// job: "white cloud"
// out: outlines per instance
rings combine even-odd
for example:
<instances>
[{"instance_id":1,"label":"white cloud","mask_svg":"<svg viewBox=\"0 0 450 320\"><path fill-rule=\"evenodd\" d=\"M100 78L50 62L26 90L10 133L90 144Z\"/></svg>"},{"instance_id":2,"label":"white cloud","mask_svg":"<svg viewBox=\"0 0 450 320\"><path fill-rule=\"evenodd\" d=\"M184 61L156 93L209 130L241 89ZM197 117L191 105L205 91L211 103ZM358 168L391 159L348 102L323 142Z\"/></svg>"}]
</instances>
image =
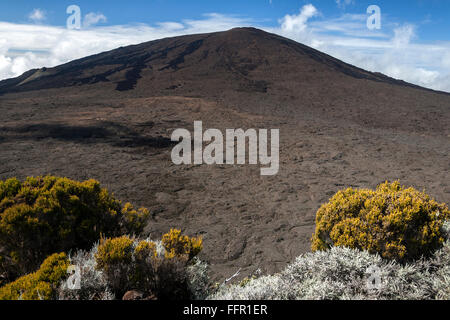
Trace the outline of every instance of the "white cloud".
<instances>
[{"instance_id":1,"label":"white cloud","mask_svg":"<svg viewBox=\"0 0 450 320\"><path fill-rule=\"evenodd\" d=\"M450 69L450 52L446 52L442 57L442 65L445 67Z\"/></svg>"},{"instance_id":2,"label":"white cloud","mask_svg":"<svg viewBox=\"0 0 450 320\"><path fill-rule=\"evenodd\" d=\"M46 15L45 11L42 10L38 8L36 9L35 9L29 14L28 18L34 22L37 23L44 21L46 19Z\"/></svg>"},{"instance_id":3,"label":"white cloud","mask_svg":"<svg viewBox=\"0 0 450 320\"><path fill-rule=\"evenodd\" d=\"M307 21L311 18L318 15L318 11L311 3L302 7L298 15L287 15L282 19L280 21L281 25L281 29L286 32L301 32L305 30L307 26Z\"/></svg>"},{"instance_id":4,"label":"white cloud","mask_svg":"<svg viewBox=\"0 0 450 320\"><path fill-rule=\"evenodd\" d=\"M182 30L184 29L184 25L180 23L174 22L160 22L162 23L158 23L158 26L165 30L175 31Z\"/></svg>"},{"instance_id":5,"label":"white cloud","mask_svg":"<svg viewBox=\"0 0 450 320\"><path fill-rule=\"evenodd\" d=\"M367 15L363 14L343 14L341 17L324 20L314 21L308 24L308 28L315 33L328 33L332 32L337 34L337 33L341 36L346 36L354 38L385 38L389 36L381 30L369 30L367 27Z\"/></svg>"},{"instance_id":6,"label":"white cloud","mask_svg":"<svg viewBox=\"0 0 450 320\"><path fill-rule=\"evenodd\" d=\"M287 15L279 21L279 27L261 29L287 37L318 49L346 62L371 71L384 73L389 76L430 88L450 92L450 42L429 43L425 44L417 42L415 25L392 23L385 19L381 30L368 30L366 26L366 15L355 15L345 14L337 18L325 19L313 5L307 5L302 7L298 15ZM76 30L70 30L60 27L30 24L17 24L0 22L0 79L17 76L32 68L51 67L79 58L127 45L178 35L221 31L244 26L255 26L255 21L234 16L213 13L196 20L170 21L161 22L151 26L145 24L118 26L107 26ZM92 19L98 22L103 20Z\"/></svg>"},{"instance_id":7,"label":"white cloud","mask_svg":"<svg viewBox=\"0 0 450 320\"><path fill-rule=\"evenodd\" d=\"M408 24L401 27L394 29L394 34L393 43L396 48L399 48L408 46L415 35L415 28L412 24Z\"/></svg>"},{"instance_id":8,"label":"white cloud","mask_svg":"<svg viewBox=\"0 0 450 320\"><path fill-rule=\"evenodd\" d=\"M105 23L107 20L106 16L100 13L95 13L91 12L91 13L86 14L83 20L83 26L86 28L93 26L101 22Z\"/></svg>"}]
</instances>

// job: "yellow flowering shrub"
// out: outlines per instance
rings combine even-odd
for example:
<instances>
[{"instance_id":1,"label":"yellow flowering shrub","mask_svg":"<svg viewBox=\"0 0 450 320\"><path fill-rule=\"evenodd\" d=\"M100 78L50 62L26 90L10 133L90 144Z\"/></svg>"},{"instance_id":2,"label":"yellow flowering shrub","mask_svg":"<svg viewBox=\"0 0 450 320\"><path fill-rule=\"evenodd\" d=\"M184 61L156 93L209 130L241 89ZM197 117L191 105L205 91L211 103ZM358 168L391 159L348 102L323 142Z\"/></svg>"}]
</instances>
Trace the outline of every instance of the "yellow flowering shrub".
<instances>
[{"instance_id":1,"label":"yellow flowering shrub","mask_svg":"<svg viewBox=\"0 0 450 320\"><path fill-rule=\"evenodd\" d=\"M123 263L127 264L131 263L134 248L133 247L133 240L126 236L121 237L112 239L102 239L98 247L98 251L95 256L96 261L98 269L103 269L108 270L111 266L119 263Z\"/></svg>"},{"instance_id":2,"label":"yellow flowering shrub","mask_svg":"<svg viewBox=\"0 0 450 320\"><path fill-rule=\"evenodd\" d=\"M141 207L137 211L131 203L126 203L122 209L122 215L124 223L126 233L141 233L150 214L149 209Z\"/></svg>"},{"instance_id":3,"label":"yellow flowering shrub","mask_svg":"<svg viewBox=\"0 0 450 320\"><path fill-rule=\"evenodd\" d=\"M166 258L172 258L178 256L182 256L186 255L191 259L197 255L202 250L203 246L202 238L200 237L194 238L196 237L191 238L187 236L181 234L181 230L171 229L167 234L163 235L162 239L162 243L166 251Z\"/></svg>"},{"instance_id":4,"label":"yellow flowering shrub","mask_svg":"<svg viewBox=\"0 0 450 320\"><path fill-rule=\"evenodd\" d=\"M321 206L316 215L316 228L312 240L312 251L326 250L333 246L355 248L379 254L385 258L401 261L412 260L429 255L442 246L444 239L442 232L442 224L450 218L450 212L446 204L440 204L423 192L402 186L398 181L391 183L387 182L378 186L375 190L349 188L339 192L332 197L329 202Z\"/></svg>"},{"instance_id":5,"label":"yellow flowering shrub","mask_svg":"<svg viewBox=\"0 0 450 320\"><path fill-rule=\"evenodd\" d=\"M70 264L69 260L64 252L59 254L54 254L44 260L39 270L35 272L22 277L13 282L6 285L0 288L0 300L51 300L56 298L56 290L59 284L67 275L67 271Z\"/></svg>"},{"instance_id":6,"label":"yellow flowering shrub","mask_svg":"<svg viewBox=\"0 0 450 320\"><path fill-rule=\"evenodd\" d=\"M119 297L129 290L136 289L153 294L160 299L189 299L189 290L187 282L187 267L191 260L202 250L202 238L192 238L182 235L180 230L172 230L162 237L162 243L165 249L165 255L158 255L157 247L155 242L144 240L138 241L127 236L117 238L102 240L99 245L95 256L96 262L96 268L104 272L115 294Z\"/></svg>"},{"instance_id":7,"label":"yellow flowering shrub","mask_svg":"<svg viewBox=\"0 0 450 320\"><path fill-rule=\"evenodd\" d=\"M157 252L155 243L147 241L144 240L139 242L134 250L134 253L136 260L144 260L150 257L155 258L157 257Z\"/></svg>"},{"instance_id":8,"label":"yellow flowering shrub","mask_svg":"<svg viewBox=\"0 0 450 320\"><path fill-rule=\"evenodd\" d=\"M135 210L130 203L122 206L121 202L115 199L107 190L100 187L100 182L93 180L79 182L64 178L46 176L44 177L30 177L22 182L14 178L4 181L0 181L0 236L1 260L0 271L10 273L9 277L13 280L19 276L36 270L45 258L49 255L56 252L66 252L72 249L87 249L100 238L100 234L113 237L123 234L141 232L150 213L145 209Z\"/></svg>"}]
</instances>

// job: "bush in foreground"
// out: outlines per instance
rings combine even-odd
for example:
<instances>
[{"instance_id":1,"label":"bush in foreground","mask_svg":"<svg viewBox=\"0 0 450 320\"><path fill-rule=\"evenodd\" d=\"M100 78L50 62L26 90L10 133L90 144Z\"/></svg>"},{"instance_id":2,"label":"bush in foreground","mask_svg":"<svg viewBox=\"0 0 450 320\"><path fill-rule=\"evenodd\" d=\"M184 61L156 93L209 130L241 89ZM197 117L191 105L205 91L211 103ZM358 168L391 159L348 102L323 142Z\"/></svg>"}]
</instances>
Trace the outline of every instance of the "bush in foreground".
<instances>
[{"instance_id":1,"label":"bush in foreground","mask_svg":"<svg viewBox=\"0 0 450 320\"><path fill-rule=\"evenodd\" d=\"M92 180L81 182L50 176L44 177L27 178L23 183L16 179L0 181L0 250L0 273L6 274L11 280L19 276L36 270L47 256L56 252L67 252L72 249L87 249L103 235L108 236L116 236L128 233L140 233L149 214L147 209L135 210L130 203L122 206L121 202L117 200L105 189L101 188L99 182Z\"/></svg>"},{"instance_id":2,"label":"bush in foreground","mask_svg":"<svg viewBox=\"0 0 450 320\"><path fill-rule=\"evenodd\" d=\"M81 290L70 290L65 282L62 283L59 292L59 299L106 299L121 298L128 290L135 290L141 292L147 297L152 296L157 299L164 300L200 299L206 298L208 287L207 266L196 257L202 247L200 238L192 238L182 235L179 230L172 230L163 236L162 241L142 240L132 238L125 236L109 239L104 239L88 253L80 251L73 257L72 262L81 271ZM174 247L187 249L182 251L173 251Z\"/></svg>"},{"instance_id":3,"label":"bush in foreground","mask_svg":"<svg viewBox=\"0 0 450 320\"><path fill-rule=\"evenodd\" d=\"M82 250L78 250L75 254L70 257L71 264L78 273L80 284L79 282L80 287L76 290L70 287L68 281L62 281L59 286L57 296L57 300L114 300L116 297L112 290L110 285L107 280L104 273L96 268L97 263L95 258L98 248L98 242L88 251Z\"/></svg>"},{"instance_id":4,"label":"bush in foreground","mask_svg":"<svg viewBox=\"0 0 450 320\"><path fill-rule=\"evenodd\" d=\"M316 217L316 228L312 241L312 251L327 250L333 247L343 247L354 248L380 254L384 258L395 259L399 261L410 261L425 256L429 256L443 245L444 239L442 232L442 226L445 221L450 218L450 211L446 205L438 203L423 192L401 186L398 181L391 184L387 182L378 186L375 191L366 189L358 190L350 188L344 191L340 191L318 210Z\"/></svg>"},{"instance_id":5,"label":"bush in foreground","mask_svg":"<svg viewBox=\"0 0 450 320\"><path fill-rule=\"evenodd\" d=\"M214 300L368 300L409 300L450 299L450 223L446 222L443 229L447 240L441 249L436 252L428 259L420 259L410 263L403 264L396 261L383 259L380 255L359 250L341 247L334 247L329 250L305 254L299 257L283 271L278 274L252 279L243 286L239 285L223 285L207 299Z\"/></svg>"},{"instance_id":6,"label":"bush in foreground","mask_svg":"<svg viewBox=\"0 0 450 320\"><path fill-rule=\"evenodd\" d=\"M56 298L57 289L61 281L67 277L67 272L69 265L69 260L65 253L54 254L46 259L45 260L38 271L20 278L15 281L0 288L0 300L52 300Z\"/></svg>"}]
</instances>

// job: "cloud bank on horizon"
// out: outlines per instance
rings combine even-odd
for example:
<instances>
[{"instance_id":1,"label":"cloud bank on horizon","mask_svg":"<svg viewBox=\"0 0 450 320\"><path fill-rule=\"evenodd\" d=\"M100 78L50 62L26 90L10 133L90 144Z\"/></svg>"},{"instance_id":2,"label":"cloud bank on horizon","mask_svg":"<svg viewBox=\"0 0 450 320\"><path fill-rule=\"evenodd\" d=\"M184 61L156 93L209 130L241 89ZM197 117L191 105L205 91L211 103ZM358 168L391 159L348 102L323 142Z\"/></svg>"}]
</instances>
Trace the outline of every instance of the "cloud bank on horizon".
<instances>
[{"instance_id":1,"label":"cloud bank on horizon","mask_svg":"<svg viewBox=\"0 0 450 320\"><path fill-rule=\"evenodd\" d=\"M367 23L368 13L350 14L345 12L345 7L354 4L356 0L334 0L336 6L342 10L341 15L330 17L321 12L320 8L312 4L306 4L300 7L297 13L286 14L278 19L276 25L268 26L251 18L226 14L214 13L204 14L202 18L160 22L155 24L101 25L109 20L105 14L91 12L83 16L83 28L79 30L70 30L65 27L45 24L47 16L47 10L37 8L29 13L27 23L0 22L0 80L17 76L30 69L55 66L76 59L119 47L172 36L197 33L203 33L227 30L236 27L253 26L303 43L333 56L346 62L374 72L380 72L397 79L401 79L425 87L450 92L450 42L420 43L417 38L418 24L392 22L387 15L383 15L383 28L379 30L368 30Z\"/></svg>"}]
</instances>

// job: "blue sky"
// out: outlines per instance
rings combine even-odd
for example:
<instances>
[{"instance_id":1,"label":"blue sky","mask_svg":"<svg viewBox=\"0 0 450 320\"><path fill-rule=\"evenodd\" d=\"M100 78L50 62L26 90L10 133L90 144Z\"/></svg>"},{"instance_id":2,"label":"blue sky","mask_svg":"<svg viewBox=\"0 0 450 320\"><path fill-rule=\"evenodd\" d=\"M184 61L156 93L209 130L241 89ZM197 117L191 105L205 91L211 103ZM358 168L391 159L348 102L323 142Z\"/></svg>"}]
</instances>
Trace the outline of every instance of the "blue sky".
<instances>
[{"instance_id":1,"label":"blue sky","mask_svg":"<svg viewBox=\"0 0 450 320\"><path fill-rule=\"evenodd\" d=\"M134 0L130 1L82 0L16 0L0 2L0 79L16 76L31 68L46 66L50 67L77 58L122 46L169 36L201 32L209 32L223 30L238 26L253 26L291 38L337 57L345 61L373 71L382 72L394 77L435 89L450 91L450 0L412 0L408 1L392 0L271 0ZM66 7L74 4L80 6L82 17L82 30L67 30L66 25ZM366 21L369 15L366 11L369 5L378 5L381 10L381 30L371 30L367 28Z\"/></svg>"},{"instance_id":2,"label":"blue sky","mask_svg":"<svg viewBox=\"0 0 450 320\"><path fill-rule=\"evenodd\" d=\"M338 5L336 0L318 0L314 1L296 0L219 0L191 0L187 1L173 0L135 0L129 1L93 0L72 0L68 1L42 0L16 0L14 1L1 1L0 6L0 21L5 21L19 23L28 23L30 12L36 8L44 10L46 18L45 22L52 25L65 25L67 17L65 10L69 5L76 4L81 8L83 13L94 12L104 14L107 18L105 25L111 25L139 23L152 24L165 21L179 21L185 19L200 19L204 13L219 13L253 19L258 26L275 26L284 15L296 13L301 5L311 3L325 15L330 18L339 16L343 13L359 14L364 13L369 5L376 4L382 9L382 13L393 22L404 22L413 23L421 26L417 34L423 41L436 40L450 40L450 0L411 0L407 1L395 0L372 0L368 1L356 0L347 5ZM340 1L345 4L345 0Z\"/></svg>"}]
</instances>

